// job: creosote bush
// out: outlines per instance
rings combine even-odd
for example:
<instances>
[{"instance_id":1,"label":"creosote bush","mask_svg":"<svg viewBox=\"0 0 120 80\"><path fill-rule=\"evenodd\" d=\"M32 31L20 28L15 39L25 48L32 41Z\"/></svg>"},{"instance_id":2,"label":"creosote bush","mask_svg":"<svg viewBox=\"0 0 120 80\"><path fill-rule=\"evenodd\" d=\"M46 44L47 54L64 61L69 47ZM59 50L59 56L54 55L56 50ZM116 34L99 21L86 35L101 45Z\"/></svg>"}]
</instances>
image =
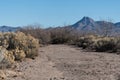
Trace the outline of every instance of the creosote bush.
<instances>
[{"instance_id":1,"label":"creosote bush","mask_svg":"<svg viewBox=\"0 0 120 80\"><path fill-rule=\"evenodd\" d=\"M30 35L25 35L24 33L20 32L12 33L14 32L10 32L6 33L0 33L0 42L1 50L0 48L1 53L5 54L3 55L4 57L2 61L0 62L3 63L10 64L14 62L16 60L20 61L25 58L27 57L28 58L34 58L38 55L39 41Z\"/></svg>"}]
</instances>

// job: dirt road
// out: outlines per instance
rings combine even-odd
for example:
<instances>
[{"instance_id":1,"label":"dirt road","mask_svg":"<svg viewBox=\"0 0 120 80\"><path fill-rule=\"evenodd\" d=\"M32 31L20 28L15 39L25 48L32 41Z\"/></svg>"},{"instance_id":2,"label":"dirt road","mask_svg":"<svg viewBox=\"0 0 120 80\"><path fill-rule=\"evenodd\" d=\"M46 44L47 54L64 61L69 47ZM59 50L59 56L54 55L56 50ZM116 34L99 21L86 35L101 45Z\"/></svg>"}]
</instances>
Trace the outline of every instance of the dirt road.
<instances>
[{"instance_id":1,"label":"dirt road","mask_svg":"<svg viewBox=\"0 0 120 80\"><path fill-rule=\"evenodd\" d=\"M17 76L10 77L6 80L120 80L120 55L114 54L90 52L86 52L78 48L72 46L62 45L48 45L50 46L41 47L39 51L39 55L35 60L27 59L27 60L22 62L17 65L19 65L15 70L17 75L17 72L20 72L21 74Z\"/></svg>"}]
</instances>

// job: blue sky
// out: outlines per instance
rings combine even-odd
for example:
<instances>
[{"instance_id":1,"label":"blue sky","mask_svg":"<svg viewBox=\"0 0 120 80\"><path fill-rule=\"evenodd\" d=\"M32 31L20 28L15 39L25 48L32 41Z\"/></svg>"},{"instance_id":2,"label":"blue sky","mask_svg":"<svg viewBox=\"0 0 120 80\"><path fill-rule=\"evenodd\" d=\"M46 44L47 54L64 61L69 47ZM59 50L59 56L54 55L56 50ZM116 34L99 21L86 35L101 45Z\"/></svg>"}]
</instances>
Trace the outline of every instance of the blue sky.
<instances>
[{"instance_id":1,"label":"blue sky","mask_svg":"<svg viewBox=\"0 0 120 80\"><path fill-rule=\"evenodd\" d=\"M119 22L120 20L120 0L0 0L0 25L17 26L23 26L33 24L40 24L45 27L56 26L60 26L72 24L76 22L82 18L84 16L88 16L94 19L95 20L108 19L108 18L113 20L113 22Z\"/></svg>"}]
</instances>

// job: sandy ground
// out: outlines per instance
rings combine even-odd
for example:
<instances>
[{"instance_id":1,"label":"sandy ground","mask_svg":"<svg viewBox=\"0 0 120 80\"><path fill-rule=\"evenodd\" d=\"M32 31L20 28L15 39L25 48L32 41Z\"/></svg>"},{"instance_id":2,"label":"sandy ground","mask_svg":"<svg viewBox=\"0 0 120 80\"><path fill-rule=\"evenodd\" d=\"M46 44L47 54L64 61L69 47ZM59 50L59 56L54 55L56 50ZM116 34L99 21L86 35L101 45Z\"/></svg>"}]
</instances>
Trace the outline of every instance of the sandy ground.
<instances>
[{"instance_id":1,"label":"sandy ground","mask_svg":"<svg viewBox=\"0 0 120 80\"><path fill-rule=\"evenodd\" d=\"M120 55L107 53L88 52L86 52L78 48L72 46L62 45L48 45L50 46L41 47L39 51L39 55L35 60L27 59L25 61L18 63L17 67L13 70L9 70L9 74L6 80L120 80Z\"/></svg>"}]
</instances>

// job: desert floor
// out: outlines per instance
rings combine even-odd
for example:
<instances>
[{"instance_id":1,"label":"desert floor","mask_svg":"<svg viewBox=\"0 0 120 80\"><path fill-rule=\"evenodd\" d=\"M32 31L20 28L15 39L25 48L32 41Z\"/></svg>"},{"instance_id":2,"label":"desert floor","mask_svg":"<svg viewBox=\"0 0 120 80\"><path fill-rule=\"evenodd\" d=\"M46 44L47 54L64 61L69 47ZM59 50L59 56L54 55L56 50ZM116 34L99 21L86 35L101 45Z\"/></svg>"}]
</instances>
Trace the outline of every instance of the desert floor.
<instances>
[{"instance_id":1,"label":"desert floor","mask_svg":"<svg viewBox=\"0 0 120 80\"><path fill-rule=\"evenodd\" d=\"M32 60L31 59L27 59L23 61L18 63L15 69L11 70L5 70L7 75L6 80L120 80L120 55L109 53L103 53L91 52L87 52L79 48L73 46L63 45L50 45L42 47L39 50L39 55L36 59Z\"/></svg>"}]
</instances>

